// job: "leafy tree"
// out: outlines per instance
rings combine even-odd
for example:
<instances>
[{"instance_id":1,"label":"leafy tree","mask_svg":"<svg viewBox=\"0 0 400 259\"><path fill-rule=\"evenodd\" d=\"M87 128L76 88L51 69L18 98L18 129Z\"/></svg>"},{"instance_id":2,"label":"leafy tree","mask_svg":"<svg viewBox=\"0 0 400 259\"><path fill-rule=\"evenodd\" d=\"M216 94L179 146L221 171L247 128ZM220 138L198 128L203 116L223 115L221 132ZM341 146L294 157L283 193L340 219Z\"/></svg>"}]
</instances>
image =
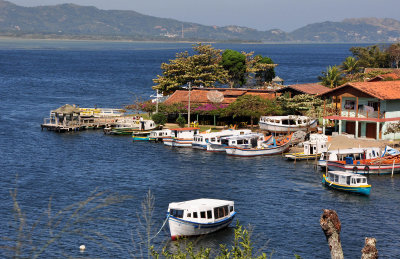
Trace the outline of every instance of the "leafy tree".
<instances>
[{"instance_id":1,"label":"leafy tree","mask_svg":"<svg viewBox=\"0 0 400 259\"><path fill-rule=\"evenodd\" d=\"M268 58L264 59L261 55L254 56L254 52L246 53L247 52L242 52L242 54L246 56L246 68L247 78L252 78L253 76L257 77L257 75L261 76L263 72L267 72L271 69L278 65L271 63L270 64Z\"/></svg>"},{"instance_id":2,"label":"leafy tree","mask_svg":"<svg viewBox=\"0 0 400 259\"><path fill-rule=\"evenodd\" d=\"M180 127L184 127L186 123L186 120L183 116L179 115L179 116L176 120L176 124L177 122Z\"/></svg>"},{"instance_id":3,"label":"leafy tree","mask_svg":"<svg viewBox=\"0 0 400 259\"><path fill-rule=\"evenodd\" d=\"M367 67L374 68L386 68L390 67L390 60L389 55L386 51L382 49L377 45L371 45L373 46L361 47L354 47L350 48L350 50L355 58L358 60L358 64L360 67L367 68Z\"/></svg>"},{"instance_id":4,"label":"leafy tree","mask_svg":"<svg viewBox=\"0 0 400 259\"><path fill-rule=\"evenodd\" d=\"M393 65L397 68L399 68L400 56L400 43L395 43L397 44L392 44L387 50L387 52Z\"/></svg>"},{"instance_id":5,"label":"leafy tree","mask_svg":"<svg viewBox=\"0 0 400 259\"><path fill-rule=\"evenodd\" d=\"M260 55L255 56L258 60L258 62L257 62L259 66L257 71L255 73L255 77L257 84L261 85L265 83L266 82L271 82L272 80L275 76L275 72L274 67L266 66L264 67L259 65L264 64L269 65L274 64L274 63L271 58L267 57L264 57Z\"/></svg>"},{"instance_id":6,"label":"leafy tree","mask_svg":"<svg viewBox=\"0 0 400 259\"><path fill-rule=\"evenodd\" d=\"M281 106L285 113L290 114L295 114L306 115L312 117L318 117L322 114L323 110L323 101L318 97L311 95L305 94L297 95L291 98L286 95L282 95L277 97L276 99L280 106Z\"/></svg>"},{"instance_id":7,"label":"leafy tree","mask_svg":"<svg viewBox=\"0 0 400 259\"><path fill-rule=\"evenodd\" d=\"M392 133L400 133L400 121L396 121L398 122L393 122L388 125L386 130L384 134L386 135Z\"/></svg>"},{"instance_id":8,"label":"leafy tree","mask_svg":"<svg viewBox=\"0 0 400 259\"><path fill-rule=\"evenodd\" d=\"M250 117L251 122L251 126L253 129L253 123L255 118L258 118L263 115L270 114L275 114L279 112L279 107L273 101L261 98L261 97L253 95L245 95L237 98L235 102L231 103L225 110L226 115L230 115L234 117L243 116Z\"/></svg>"},{"instance_id":9,"label":"leafy tree","mask_svg":"<svg viewBox=\"0 0 400 259\"><path fill-rule=\"evenodd\" d=\"M321 76L320 75L319 80L321 80L322 85L332 88L334 88L340 85L344 82L342 74L337 66L329 66L326 72L322 72L323 76Z\"/></svg>"},{"instance_id":10,"label":"leafy tree","mask_svg":"<svg viewBox=\"0 0 400 259\"><path fill-rule=\"evenodd\" d=\"M245 84L246 82L246 56L243 54L237 51L229 49L228 49L223 52L222 57L221 64L224 69L228 71L229 78L228 82L231 89L235 86L241 86Z\"/></svg>"},{"instance_id":11,"label":"leafy tree","mask_svg":"<svg viewBox=\"0 0 400 259\"><path fill-rule=\"evenodd\" d=\"M343 62L341 66L341 70L347 74L353 74L358 72L359 71L359 67L358 65L359 61L357 61L354 57L350 56L343 61Z\"/></svg>"},{"instance_id":12,"label":"leafy tree","mask_svg":"<svg viewBox=\"0 0 400 259\"><path fill-rule=\"evenodd\" d=\"M167 122L167 118L165 114L160 112L153 114L152 119L155 123L159 125L163 125Z\"/></svg>"},{"instance_id":13,"label":"leafy tree","mask_svg":"<svg viewBox=\"0 0 400 259\"><path fill-rule=\"evenodd\" d=\"M170 60L170 63L162 63L161 67L163 75L162 76L158 75L153 81L156 85L152 87L161 91L165 94L168 94L174 91L180 87L189 83L189 82L196 86L214 87L218 83L224 84L227 82L228 74L226 70L224 70L220 63L222 50L215 49L210 45L203 45L199 43L193 46L193 49L196 54L191 56L187 52L178 53L175 60Z\"/></svg>"}]
</instances>

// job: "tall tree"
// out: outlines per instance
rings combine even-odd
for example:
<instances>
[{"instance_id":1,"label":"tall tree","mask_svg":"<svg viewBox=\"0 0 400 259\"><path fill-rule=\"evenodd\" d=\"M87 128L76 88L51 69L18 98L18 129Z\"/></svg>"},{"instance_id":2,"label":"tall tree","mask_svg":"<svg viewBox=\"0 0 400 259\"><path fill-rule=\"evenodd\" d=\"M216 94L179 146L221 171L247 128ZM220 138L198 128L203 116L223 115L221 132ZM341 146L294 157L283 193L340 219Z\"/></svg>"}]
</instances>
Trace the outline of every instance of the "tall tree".
<instances>
[{"instance_id":1,"label":"tall tree","mask_svg":"<svg viewBox=\"0 0 400 259\"><path fill-rule=\"evenodd\" d=\"M341 66L341 70L347 74L353 74L358 72L359 71L358 60L351 56L348 56L343 62Z\"/></svg>"},{"instance_id":2,"label":"tall tree","mask_svg":"<svg viewBox=\"0 0 400 259\"><path fill-rule=\"evenodd\" d=\"M190 83L195 86L214 87L217 83L224 84L227 82L228 74L220 64L222 50L215 49L210 45L203 45L200 43L193 46L193 49L196 54L191 56L187 52L178 53L175 60L170 60L170 63L162 63L161 67L163 76L158 75L153 81L156 85L152 89L157 89L163 92L163 94L168 94L174 91L180 87Z\"/></svg>"},{"instance_id":3,"label":"tall tree","mask_svg":"<svg viewBox=\"0 0 400 259\"><path fill-rule=\"evenodd\" d=\"M334 88L342 84L343 83L343 79L342 74L338 67L336 66L329 66L326 72L322 72L323 75L319 77L319 80L321 80L323 85L332 88Z\"/></svg>"},{"instance_id":4,"label":"tall tree","mask_svg":"<svg viewBox=\"0 0 400 259\"><path fill-rule=\"evenodd\" d=\"M275 65L271 58L265 56L265 57L258 55L255 57L259 60L257 61L258 65L257 69L255 72L255 76L256 82L258 85L262 85L266 82L271 82L272 80L275 76L275 72L274 67L276 66L268 66L271 65Z\"/></svg>"},{"instance_id":5,"label":"tall tree","mask_svg":"<svg viewBox=\"0 0 400 259\"><path fill-rule=\"evenodd\" d=\"M371 45L373 46L361 47L354 47L350 48L350 50L355 58L358 60L358 65L363 68L386 68L391 67L390 64L390 59L388 54L384 49L377 45Z\"/></svg>"},{"instance_id":6,"label":"tall tree","mask_svg":"<svg viewBox=\"0 0 400 259\"><path fill-rule=\"evenodd\" d=\"M243 54L237 51L229 49L228 49L223 52L222 57L221 64L224 69L228 71L229 78L228 82L231 89L232 88L236 86L241 86L245 84L246 82L246 56Z\"/></svg>"},{"instance_id":7,"label":"tall tree","mask_svg":"<svg viewBox=\"0 0 400 259\"><path fill-rule=\"evenodd\" d=\"M392 44L387 50L387 52L393 65L397 68L399 68L400 56L400 43L395 43L397 44Z\"/></svg>"},{"instance_id":8,"label":"tall tree","mask_svg":"<svg viewBox=\"0 0 400 259\"><path fill-rule=\"evenodd\" d=\"M256 119L263 115L274 115L279 113L280 109L278 105L274 102L270 100L261 98L261 97L253 95L245 95L239 97L232 103L226 108L226 114L234 117L239 116L243 116L250 117L251 123L251 127L253 127L255 117Z\"/></svg>"},{"instance_id":9,"label":"tall tree","mask_svg":"<svg viewBox=\"0 0 400 259\"><path fill-rule=\"evenodd\" d=\"M265 61L261 55L254 56L254 52L247 53L243 51L242 50L242 54L246 56L246 75L247 79L251 79L254 77L256 77L257 73L261 73L259 75L265 71L272 69L277 66L277 64L269 63L268 57Z\"/></svg>"}]
</instances>

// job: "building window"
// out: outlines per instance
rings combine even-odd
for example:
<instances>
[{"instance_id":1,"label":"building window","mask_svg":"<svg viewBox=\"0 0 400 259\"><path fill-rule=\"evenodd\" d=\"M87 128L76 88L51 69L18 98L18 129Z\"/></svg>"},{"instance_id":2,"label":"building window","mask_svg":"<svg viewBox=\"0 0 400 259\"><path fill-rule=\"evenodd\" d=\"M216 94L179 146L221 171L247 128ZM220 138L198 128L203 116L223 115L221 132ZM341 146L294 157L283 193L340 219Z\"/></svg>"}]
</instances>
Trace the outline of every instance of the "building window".
<instances>
[{"instance_id":1,"label":"building window","mask_svg":"<svg viewBox=\"0 0 400 259\"><path fill-rule=\"evenodd\" d=\"M353 100L346 100L345 103L345 109L350 110L354 110L355 108L355 101Z\"/></svg>"},{"instance_id":2,"label":"building window","mask_svg":"<svg viewBox=\"0 0 400 259\"><path fill-rule=\"evenodd\" d=\"M379 102L372 101L368 101L368 105L369 107L373 107L375 112L376 111L377 111L379 106Z\"/></svg>"}]
</instances>

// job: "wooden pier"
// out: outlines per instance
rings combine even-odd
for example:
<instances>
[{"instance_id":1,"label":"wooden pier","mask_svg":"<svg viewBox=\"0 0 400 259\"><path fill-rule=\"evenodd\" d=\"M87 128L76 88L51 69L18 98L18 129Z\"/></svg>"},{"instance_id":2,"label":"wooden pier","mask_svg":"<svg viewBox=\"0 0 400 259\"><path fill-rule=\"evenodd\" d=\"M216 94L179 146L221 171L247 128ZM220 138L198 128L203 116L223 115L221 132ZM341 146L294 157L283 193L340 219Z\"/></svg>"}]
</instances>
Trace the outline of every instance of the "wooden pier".
<instances>
[{"instance_id":1,"label":"wooden pier","mask_svg":"<svg viewBox=\"0 0 400 259\"><path fill-rule=\"evenodd\" d=\"M89 129L98 129L103 128L107 126L115 126L116 122L120 119L124 117L120 111L120 109L99 109L93 108L90 113L87 108L79 108L74 105L69 105L67 104L59 108L50 112L50 118L45 118L43 124L41 124L41 130L46 129L51 131L62 132L71 132L84 130Z\"/></svg>"}]
</instances>

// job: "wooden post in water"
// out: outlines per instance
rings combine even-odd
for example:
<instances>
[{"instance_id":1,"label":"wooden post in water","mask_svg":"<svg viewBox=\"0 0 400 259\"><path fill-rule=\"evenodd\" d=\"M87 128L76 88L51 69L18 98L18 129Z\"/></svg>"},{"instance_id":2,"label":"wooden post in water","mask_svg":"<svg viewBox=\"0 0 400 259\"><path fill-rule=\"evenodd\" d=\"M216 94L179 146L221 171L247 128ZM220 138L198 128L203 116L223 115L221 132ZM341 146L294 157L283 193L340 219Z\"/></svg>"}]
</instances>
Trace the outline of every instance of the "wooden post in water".
<instances>
[{"instance_id":1,"label":"wooden post in water","mask_svg":"<svg viewBox=\"0 0 400 259\"><path fill-rule=\"evenodd\" d=\"M392 173L391 177L393 178L394 173L394 169L395 159L393 161L392 169Z\"/></svg>"},{"instance_id":2,"label":"wooden post in water","mask_svg":"<svg viewBox=\"0 0 400 259\"><path fill-rule=\"evenodd\" d=\"M320 219L320 225L326 237L330 250L332 259L344 259L344 257L340 239L341 224L337 214L336 211L332 210L324 209Z\"/></svg>"},{"instance_id":3,"label":"wooden post in water","mask_svg":"<svg viewBox=\"0 0 400 259\"><path fill-rule=\"evenodd\" d=\"M378 251L376 247L376 239L374 238L370 238L366 237L365 240L365 245L363 249L360 251L362 252L361 259L377 259L378 257Z\"/></svg>"}]
</instances>

